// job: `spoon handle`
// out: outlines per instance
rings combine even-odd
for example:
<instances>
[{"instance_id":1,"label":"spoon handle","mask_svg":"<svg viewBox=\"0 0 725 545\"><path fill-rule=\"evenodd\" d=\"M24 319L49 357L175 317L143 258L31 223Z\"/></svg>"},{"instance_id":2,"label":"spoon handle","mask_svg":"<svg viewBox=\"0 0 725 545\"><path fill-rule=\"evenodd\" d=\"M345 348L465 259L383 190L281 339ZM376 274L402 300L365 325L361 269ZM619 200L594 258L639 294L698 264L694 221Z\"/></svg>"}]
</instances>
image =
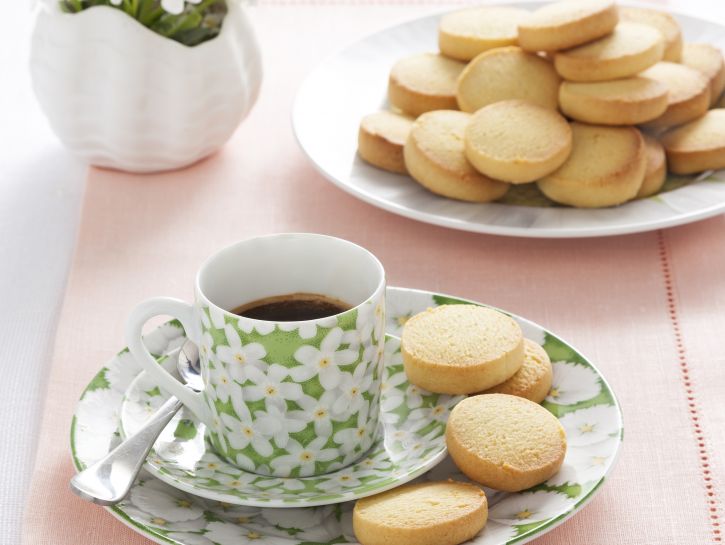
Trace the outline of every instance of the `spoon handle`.
<instances>
[{"instance_id":1,"label":"spoon handle","mask_svg":"<svg viewBox=\"0 0 725 545\"><path fill-rule=\"evenodd\" d=\"M129 437L121 443L100 460L74 476L69 483L72 491L85 500L102 505L113 505L119 502L127 495L147 456L156 439L174 415L183 405L177 398L171 396L135 434Z\"/></svg>"}]
</instances>

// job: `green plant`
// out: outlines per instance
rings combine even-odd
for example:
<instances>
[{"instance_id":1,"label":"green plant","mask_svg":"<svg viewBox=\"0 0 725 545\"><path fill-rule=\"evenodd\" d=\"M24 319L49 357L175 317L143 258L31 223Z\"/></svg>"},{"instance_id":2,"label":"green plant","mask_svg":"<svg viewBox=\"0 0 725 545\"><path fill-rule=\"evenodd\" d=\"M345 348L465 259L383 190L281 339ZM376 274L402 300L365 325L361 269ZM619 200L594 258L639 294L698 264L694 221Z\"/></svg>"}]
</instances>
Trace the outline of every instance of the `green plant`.
<instances>
[{"instance_id":1,"label":"green plant","mask_svg":"<svg viewBox=\"0 0 725 545\"><path fill-rule=\"evenodd\" d=\"M227 8L226 0L59 0L61 10L68 13L76 13L97 6L108 6L121 10L153 31L163 36L189 46L194 46L213 38L219 34Z\"/></svg>"}]
</instances>

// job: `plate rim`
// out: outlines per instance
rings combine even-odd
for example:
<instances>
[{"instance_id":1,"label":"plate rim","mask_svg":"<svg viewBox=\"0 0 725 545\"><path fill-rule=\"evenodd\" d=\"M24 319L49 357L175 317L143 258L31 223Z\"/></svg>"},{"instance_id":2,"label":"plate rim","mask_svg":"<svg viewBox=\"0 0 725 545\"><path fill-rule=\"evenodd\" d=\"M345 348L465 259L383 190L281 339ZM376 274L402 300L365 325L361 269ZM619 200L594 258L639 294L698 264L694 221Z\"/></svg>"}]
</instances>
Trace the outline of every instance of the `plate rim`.
<instances>
[{"instance_id":1,"label":"plate rim","mask_svg":"<svg viewBox=\"0 0 725 545\"><path fill-rule=\"evenodd\" d=\"M375 35L387 32L425 18L438 16L465 8L465 5L453 7L434 8L425 14L412 17L387 25L368 33L357 39L348 41L323 58L307 73L298 87L293 100L290 120L295 140L309 162L321 176L346 193L372 206L400 216L420 222L461 231L509 237L547 239L569 239L606 237L654 231L701 221L725 212L725 199L721 202L701 209L658 220L605 227L555 228L536 228L470 223L465 220L446 217L424 211L411 209L394 202L382 199L339 178L326 171L313 157L300 137L300 104L303 91L317 73L329 62L350 48ZM702 23L719 25L725 34L725 20L707 21L692 11L667 8L666 12L673 15L697 20ZM546 4L550 0L498 0L495 5ZM617 5L655 9L652 4L636 0L625 0ZM530 210L531 208L518 205L500 205L515 209ZM482 203L491 205L501 203ZM684 188L679 188L672 191L678 191Z\"/></svg>"}]
</instances>

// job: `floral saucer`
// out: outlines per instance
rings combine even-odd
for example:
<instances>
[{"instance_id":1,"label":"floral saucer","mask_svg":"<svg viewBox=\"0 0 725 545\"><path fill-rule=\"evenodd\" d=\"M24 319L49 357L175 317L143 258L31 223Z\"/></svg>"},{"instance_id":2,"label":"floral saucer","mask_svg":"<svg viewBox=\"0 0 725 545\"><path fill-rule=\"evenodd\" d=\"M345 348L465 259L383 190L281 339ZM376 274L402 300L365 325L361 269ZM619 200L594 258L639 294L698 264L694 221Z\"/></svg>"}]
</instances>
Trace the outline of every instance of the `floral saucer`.
<instances>
[{"instance_id":1,"label":"floral saucer","mask_svg":"<svg viewBox=\"0 0 725 545\"><path fill-rule=\"evenodd\" d=\"M554 370L553 388L542 405L559 418L566 431L569 445L563 468L546 483L519 493L503 493L486 489L489 504L489 519L485 527L470 543L478 545L522 544L541 536L572 516L595 496L613 468L622 441L623 429L620 408L609 385L596 367L567 343L532 322L513 315L520 324L526 337L540 343L551 357ZM106 509L122 522L156 543L183 545L297 545L313 543L318 545L357 544L352 528L352 502L316 507L284 509L236 506L187 494L144 472L122 503ZM71 428L71 447L76 468L81 470L104 455L120 441L120 414L124 395L141 370L125 349L106 364L89 384L78 405ZM443 304L472 303L465 300L418 290L387 288L387 333L397 336L408 317L427 308ZM177 322L168 322L150 333L145 340L151 352L161 357L184 343L183 331ZM418 480L466 479L447 458Z\"/></svg>"},{"instance_id":2,"label":"floral saucer","mask_svg":"<svg viewBox=\"0 0 725 545\"><path fill-rule=\"evenodd\" d=\"M152 474L175 487L198 496L232 504L271 507L288 507L324 505L352 500L381 492L410 481L439 463L446 455L445 426L450 410L464 397L430 393L409 383L404 372L399 338L387 336L385 344L385 375L381 397L380 425L377 438L368 452L355 464L318 476L294 478L281 478L258 475L235 467L214 453L205 437L205 426L186 408L178 412L162 433L149 454L145 468ZM169 395L157 388L153 379L143 372L131 383L121 408L121 432L127 436L134 434L153 413L168 399ZM171 372L176 365L172 357L161 362Z\"/></svg>"}]
</instances>

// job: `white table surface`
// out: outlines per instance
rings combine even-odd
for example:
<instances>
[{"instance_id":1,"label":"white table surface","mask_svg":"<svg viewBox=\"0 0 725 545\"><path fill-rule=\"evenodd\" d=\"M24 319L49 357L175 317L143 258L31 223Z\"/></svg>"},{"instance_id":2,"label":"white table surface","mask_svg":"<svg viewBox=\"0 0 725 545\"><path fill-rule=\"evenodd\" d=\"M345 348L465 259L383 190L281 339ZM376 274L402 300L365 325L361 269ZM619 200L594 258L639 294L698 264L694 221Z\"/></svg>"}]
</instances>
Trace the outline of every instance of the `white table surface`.
<instances>
[{"instance_id":1,"label":"white table surface","mask_svg":"<svg viewBox=\"0 0 725 545\"><path fill-rule=\"evenodd\" d=\"M3 2L5 24L0 40L0 195L0 369L4 375L0 399L0 545L20 544L20 525L25 496L35 457L36 431L43 404L44 376L52 350L56 323L74 245L84 183L86 167L68 154L53 135L37 106L31 89L27 68L31 15L29 5L21 0Z\"/></svg>"},{"instance_id":2,"label":"white table surface","mask_svg":"<svg viewBox=\"0 0 725 545\"><path fill-rule=\"evenodd\" d=\"M57 319L75 243L85 178L86 167L67 153L53 135L34 99L27 70L28 46L32 17L29 4L18 0L3 2L6 25L0 35L0 168L0 353L0 370L4 373L3 391L0 397L0 501L0 545L17 545L20 541L20 529L25 496L35 458L36 432L43 404L44 376L50 361ZM651 3L725 21L725 3L708 0L679 0L672 2L655 1Z\"/></svg>"}]
</instances>

